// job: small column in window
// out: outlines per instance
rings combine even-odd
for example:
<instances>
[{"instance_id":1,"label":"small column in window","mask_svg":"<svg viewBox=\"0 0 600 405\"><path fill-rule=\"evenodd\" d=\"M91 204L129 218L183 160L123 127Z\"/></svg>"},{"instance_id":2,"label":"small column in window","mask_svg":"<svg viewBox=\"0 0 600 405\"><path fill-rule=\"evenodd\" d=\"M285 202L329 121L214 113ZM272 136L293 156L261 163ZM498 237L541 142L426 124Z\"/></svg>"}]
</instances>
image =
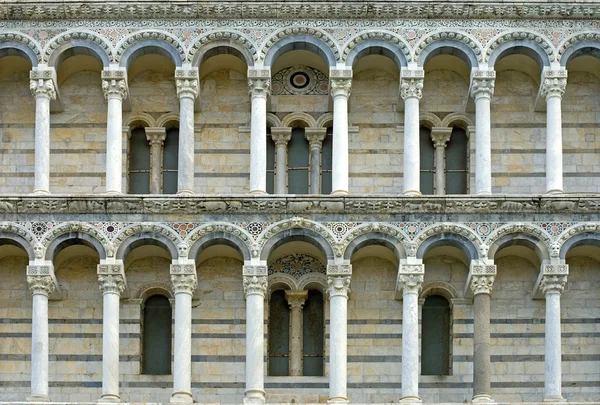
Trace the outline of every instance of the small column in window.
<instances>
[{"instance_id":1,"label":"small column in window","mask_svg":"<svg viewBox=\"0 0 600 405\"><path fill-rule=\"evenodd\" d=\"M147 139L150 144L150 154L151 158L150 171L150 194L161 194L162 186L162 169L162 151L164 142L166 138L166 129L161 127L147 127L145 130Z\"/></svg>"},{"instance_id":2,"label":"small column in window","mask_svg":"<svg viewBox=\"0 0 600 405\"><path fill-rule=\"evenodd\" d=\"M286 291L285 296L291 311L290 316L290 351L289 374L291 376L301 376L303 373L303 315L302 310L308 295L308 291L305 290L301 291Z\"/></svg>"},{"instance_id":3,"label":"small column in window","mask_svg":"<svg viewBox=\"0 0 600 405\"><path fill-rule=\"evenodd\" d=\"M440 127L433 127L430 136L435 148L435 195L444 195L445 193L445 151L446 146L450 138L452 132L452 128Z\"/></svg>"},{"instance_id":4,"label":"small column in window","mask_svg":"<svg viewBox=\"0 0 600 405\"><path fill-rule=\"evenodd\" d=\"M286 194L286 180L287 158L287 145L291 138L292 129L288 127L271 127L271 135L274 142L275 142L276 148L275 188L275 194Z\"/></svg>"},{"instance_id":5,"label":"small column in window","mask_svg":"<svg viewBox=\"0 0 600 405\"><path fill-rule=\"evenodd\" d=\"M305 134L306 138L309 142L310 150L310 194L321 194L321 174L320 176L321 168L321 153L323 140L325 139L327 128L309 128L305 128Z\"/></svg>"}]
</instances>

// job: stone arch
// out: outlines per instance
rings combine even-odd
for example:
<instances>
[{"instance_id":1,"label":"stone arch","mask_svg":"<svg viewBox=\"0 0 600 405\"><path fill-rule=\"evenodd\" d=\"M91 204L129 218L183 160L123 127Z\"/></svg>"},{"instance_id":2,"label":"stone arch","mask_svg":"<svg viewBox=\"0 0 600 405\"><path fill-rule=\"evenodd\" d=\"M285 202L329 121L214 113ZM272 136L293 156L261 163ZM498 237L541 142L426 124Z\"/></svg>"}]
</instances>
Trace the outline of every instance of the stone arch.
<instances>
[{"instance_id":1,"label":"stone arch","mask_svg":"<svg viewBox=\"0 0 600 405\"><path fill-rule=\"evenodd\" d=\"M218 244L224 244L237 250L242 256L245 261L250 260L252 256L251 252L252 238L244 229L236 225L225 223L211 223L213 224L204 225L192 231L188 236L184 242L190 247L187 256L188 258L194 260L201 251L211 246Z\"/></svg>"},{"instance_id":2,"label":"stone arch","mask_svg":"<svg viewBox=\"0 0 600 405\"><path fill-rule=\"evenodd\" d=\"M532 249L536 254L541 262L550 259L549 249L551 244L551 240L542 229L531 225L523 224L510 224L499 228L492 233L488 238L488 243L489 247L486 255L489 259L493 260L498 250L511 244L522 245Z\"/></svg>"},{"instance_id":3,"label":"stone arch","mask_svg":"<svg viewBox=\"0 0 600 405\"><path fill-rule=\"evenodd\" d=\"M30 261L34 260L38 255L41 259L41 253L36 255L34 248L35 244L35 240L32 234L25 228L15 224L0 224L0 246L5 244L18 246L26 252Z\"/></svg>"},{"instance_id":4,"label":"stone arch","mask_svg":"<svg viewBox=\"0 0 600 405\"><path fill-rule=\"evenodd\" d=\"M271 295L275 291L280 289L281 286L287 287L290 290L298 290L300 289L298 285L297 280L293 277L287 274L277 272L279 273L274 273L268 276L268 294L267 296L269 300Z\"/></svg>"},{"instance_id":5,"label":"stone arch","mask_svg":"<svg viewBox=\"0 0 600 405\"><path fill-rule=\"evenodd\" d=\"M155 119L150 114L144 113L137 113L133 115L128 119L124 121L124 125L129 127L142 123L142 126L147 127L156 127L157 123Z\"/></svg>"},{"instance_id":6,"label":"stone arch","mask_svg":"<svg viewBox=\"0 0 600 405\"><path fill-rule=\"evenodd\" d=\"M254 66L254 62L257 58L257 52L253 42L242 34L236 31L214 31L200 37L189 47L189 58L193 66L199 67L206 58L216 55L225 53L233 55L245 62L247 66Z\"/></svg>"},{"instance_id":7,"label":"stone arch","mask_svg":"<svg viewBox=\"0 0 600 405\"><path fill-rule=\"evenodd\" d=\"M157 31L142 31L133 34L122 40L117 48L115 61L119 62L119 66L128 68L135 59L143 54L150 53L158 54L166 57L173 62L176 67L181 67L186 60L186 54L183 46L176 37L165 32Z\"/></svg>"},{"instance_id":8,"label":"stone arch","mask_svg":"<svg viewBox=\"0 0 600 405\"><path fill-rule=\"evenodd\" d=\"M44 237L41 242L44 248L46 260L53 260L61 249L70 245L75 244L78 239L85 245L95 250L99 255L101 260L114 255L114 249L112 244L104 234L100 230L89 224L77 222L60 225L52 229Z\"/></svg>"},{"instance_id":9,"label":"stone arch","mask_svg":"<svg viewBox=\"0 0 600 405\"><path fill-rule=\"evenodd\" d=\"M320 116L316 121L316 127L322 128L326 128L333 125L333 114L328 112Z\"/></svg>"},{"instance_id":10,"label":"stone arch","mask_svg":"<svg viewBox=\"0 0 600 405\"><path fill-rule=\"evenodd\" d=\"M286 52L299 49L311 51L322 57L326 61L330 67L335 67L340 57L339 51L335 42L329 35L319 29L303 27L296 27L292 28L287 28L273 34L264 44L260 54L259 60L263 61L265 66L272 66L273 62L281 55Z\"/></svg>"},{"instance_id":11,"label":"stone arch","mask_svg":"<svg viewBox=\"0 0 600 405\"><path fill-rule=\"evenodd\" d=\"M546 38L534 32L524 31L516 31L501 34L495 37L490 43L486 52L486 60L489 66L493 68L498 60L503 56L513 53L525 54L535 60L542 69L545 66L550 66L551 61L555 59L553 47Z\"/></svg>"},{"instance_id":12,"label":"stone arch","mask_svg":"<svg viewBox=\"0 0 600 405\"><path fill-rule=\"evenodd\" d=\"M589 224L581 224L566 230L560 235L555 244L551 245L551 256L561 258L559 259L564 259L569 250L585 241L593 241L595 243L600 240L600 224L587 223Z\"/></svg>"},{"instance_id":13,"label":"stone arch","mask_svg":"<svg viewBox=\"0 0 600 405\"><path fill-rule=\"evenodd\" d=\"M419 119L420 121L420 125L427 127L429 129L431 129L435 127L439 127L443 126L442 124L442 120L435 114L428 112L421 112L420 115Z\"/></svg>"},{"instance_id":14,"label":"stone arch","mask_svg":"<svg viewBox=\"0 0 600 405\"><path fill-rule=\"evenodd\" d=\"M172 259L177 259L180 255L177 247L181 241L175 231L163 225L155 224L137 224L125 228L118 233L113 242L116 249L115 258L123 260L129 251L138 246L150 242L149 244L154 244L163 248L170 253Z\"/></svg>"},{"instance_id":15,"label":"stone arch","mask_svg":"<svg viewBox=\"0 0 600 405\"><path fill-rule=\"evenodd\" d=\"M53 67L57 68L63 60L69 57L79 55L89 55L95 58L102 64L104 68L108 68L113 58L110 44L103 38L92 32L82 32L70 31L52 39L45 49L43 58L43 62Z\"/></svg>"},{"instance_id":16,"label":"stone arch","mask_svg":"<svg viewBox=\"0 0 600 405\"><path fill-rule=\"evenodd\" d=\"M310 273L304 276L297 280L298 289L303 290L307 289L310 284L315 284L319 287L318 290L325 296L327 289L327 278L325 274L317 273Z\"/></svg>"},{"instance_id":17,"label":"stone arch","mask_svg":"<svg viewBox=\"0 0 600 405\"><path fill-rule=\"evenodd\" d=\"M170 300L174 299L171 288L169 284L157 282L150 283L144 284L139 288L134 296L141 300L141 304L144 305L146 299L153 295L163 295Z\"/></svg>"},{"instance_id":18,"label":"stone arch","mask_svg":"<svg viewBox=\"0 0 600 405\"><path fill-rule=\"evenodd\" d=\"M458 298L458 293L456 289L451 284L444 282L430 282L423 285L420 293L419 298L423 300L432 295L439 295L447 299L451 306L453 300Z\"/></svg>"},{"instance_id":19,"label":"stone arch","mask_svg":"<svg viewBox=\"0 0 600 405\"><path fill-rule=\"evenodd\" d=\"M439 246L446 245L455 247L462 251L469 260L477 260L481 258L480 249L482 243L475 233L469 228L465 226L456 224L441 224L432 227L425 230L417 237L411 250L418 259L422 259L427 252L431 249Z\"/></svg>"},{"instance_id":20,"label":"stone arch","mask_svg":"<svg viewBox=\"0 0 600 405\"><path fill-rule=\"evenodd\" d=\"M435 56L442 54L452 55L457 57L466 63L469 69L477 68L482 57L482 48L478 41L466 33L460 32L455 32L442 31L433 33L422 39L415 49L415 59L418 65L423 67L427 61Z\"/></svg>"},{"instance_id":21,"label":"stone arch","mask_svg":"<svg viewBox=\"0 0 600 405\"><path fill-rule=\"evenodd\" d=\"M175 122L179 123L180 115L176 113L169 113L161 115L157 120L156 118L156 127L166 127L171 123Z\"/></svg>"},{"instance_id":22,"label":"stone arch","mask_svg":"<svg viewBox=\"0 0 600 405\"><path fill-rule=\"evenodd\" d=\"M575 235L566 240L561 246L560 251L559 258L564 260L569 250L575 247L585 245L590 245L600 247L600 233L596 232L584 232Z\"/></svg>"},{"instance_id":23,"label":"stone arch","mask_svg":"<svg viewBox=\"0 0 600 405\"><path fill-rule=\"evenodd\" d=\"M271 113L267 113L267 124L270 124L271 127L282 127L282 125L281 121L275 114ZM247 125L250 126L250 123Z\"/></svg>"},{"instance_id":24,"label":"stone arch","mask_svg":"<svg viewBox=\"0 0 600 405\"><path fill-rule=\"evenodd\" d=\"M344 250L343 256L344 260L350 260L353 254L362 247L373 245L378 245L386 247L394 253L399 263L401 259L406 258L406 251L403 243L404 236L400 229L384 224L376 223L371 223L358 226L350 231L344 238L341 243Z\"/></svg>"},{"instance_id":25,"label":"stone arch","mask_svg":"<svg viewBox=\"0 0 600 405\"><path fill-rule=\"evenodd\" d=\"M41 54L41 49L33 39L26 35L19 33L6 32L0 34L0 57L7 56L20 56L30 61L33 67L37 67L42 59Z\"/></svg>"},{"instance_id":26,"label":"stone arch","mask_svg":"<svg viewBox=\"0 0 600 405\"><path fill-rule=\"evenodd\" d=\"M310 115L306 113L302 112L294 112L286 115L281 121L281 127L291 127L295 121L301 121L305 123L307 127L317 127L317 123L315 119Z\"/></svg>"},{"instance_id":27,"label":"stone arch","mask_svg":"<svg viewBox=\"0 0 600 405\"><path fill-rule=\"evenodd\" d=\"M347 67L353 67L358 60L363 57L369 55L381 55L387 57L395 62L399 69L406 68L411 60L409 48L408 44L400 37L392 32L384 31L368 31L361 33L350 39L344 48L343 53L343 59Z\"/></svg>"},{"instance_id":28,"label":"stone arch","mask_svg":"<svg viewBox=\"0 0 600 405\"><path fill-rule=\"evenodd\" d=\"M328 260L332 260L336 257L340 257L342 254L341 250L337 244L333 235L327 228L320 224L303 218L297 217L278 222L270 226L260 235L257 243L258 247L256 254L263 260L267 260L271 252L280 245L287 242L291 239L300 240L310 243L320 249ZM255 257L254 250L253 257Z\"/></svg>"},{"instance_id":29,"label":"stone arch","mask_svg":"<svg viewBox=\"0 0 600 405\"><path fill-rule=\"evenodd\" d=\"M469 127L473 127L475 124L471 118L466 115L462 113L451 113L444 117L444 118L441 122L441 127L452 127L457 126L467 131Z\"/></svg>"},{"instance_id":30,"label":"stone arch","mask_svg":"<svg viewBox=\"0 0 600 405\"><path fill-rule=\"evenodd\" d=\"M589 54L600 59L600 33L596 32L585 32L574 35L567 39L561 44L557 53L557 59L562 67L565 67L570 60L582 55Z\"/></svg>"}]
</instances>

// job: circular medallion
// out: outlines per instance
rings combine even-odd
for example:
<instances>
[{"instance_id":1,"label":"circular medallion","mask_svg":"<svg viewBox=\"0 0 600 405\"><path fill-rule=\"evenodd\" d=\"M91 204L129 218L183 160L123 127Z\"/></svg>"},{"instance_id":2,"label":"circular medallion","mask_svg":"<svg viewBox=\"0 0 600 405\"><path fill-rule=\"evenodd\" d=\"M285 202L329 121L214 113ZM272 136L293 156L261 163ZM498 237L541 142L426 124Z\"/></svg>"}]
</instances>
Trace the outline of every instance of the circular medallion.
<instances>
[{"instance_id":1,"label":"circular medallion","mask_svg":"<svg viewBox=\"0 0 600 405\"><path fill-rule=\"evenodd\" d=\"M290 85L296 89L302 89L306 88L309 84L310 83L310 79L308 75L304 72L300 71L293 73L290 78Z\"/></svg>"}]
</instances>

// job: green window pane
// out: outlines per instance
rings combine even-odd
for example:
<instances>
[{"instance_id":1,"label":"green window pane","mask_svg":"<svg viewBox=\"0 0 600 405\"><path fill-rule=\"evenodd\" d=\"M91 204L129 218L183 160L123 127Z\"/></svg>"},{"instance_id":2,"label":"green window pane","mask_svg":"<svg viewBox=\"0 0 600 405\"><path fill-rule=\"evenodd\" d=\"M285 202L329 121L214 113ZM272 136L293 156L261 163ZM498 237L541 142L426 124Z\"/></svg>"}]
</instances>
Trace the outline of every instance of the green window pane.
<instances>
[{"instance_id":1,"label":"green window pane","mask_svg":"<svg viewBox=\"0 0 600 405\"><path fill-rule=\"evenodd\" d=\"M179 128L171 128L166 131L166 138L164 142L163 157L163 170L178 170L178 159L179 137Z\"/></svg>"},{"instance_id":2,"label":"green window pane","mask_svg":"<svg viewBox=\"0 0 600 405\"><path fill-rule=\"evenodd\" d=\"M177 179L178 175L177 171L172 171L174 172L163 172L163 194L176 194L177 192Z\"/></svg>"},{"instance_id":3,"label":"green window pane","mask_svg":"<svg viewBox=\"0 0 600 405\"><path fill-rule=\"evenodd\" d=\"M324 311L323 296L321 292L314 290L309 290L307 299L304 306L303 311L303 376L323 376L324 321Z\"/></svg>"},{"instance_id":4,"label":"green window pane","mask_svg":"<svg viewBox=\"0 0 600 405\"><path fill-rule=\"evenodd\" d=\"M141 172L137 173L130 173L129 178L129 183L128 185L130 194L149 194L149 176L150 178L149 172Z\"/></svg>"},{"instance_id":5,"label":"green window pane","mask_svg":"<svg viewBox=\"0 0 600 405\"><path fill-rule=\"evenodd\" d=\"M150 146L147 140L144 128L136 128L131 131L131 136L129 140L129 170L150 170Z\"/></svg>"},{"instance_id":6,"label":"green window pane","mask_svg":"<svg viewBox=\"0 0 600 405\"><path fill-rule=\"evenodd\" d=\"M467 194L467 172L446 172L446 194Z\"/></svg>"},{"instance_id":7,"label":"green window pane","mask_svg":"<svg viewBox=\"0 0 600 405\"><path fill-rule=\"evenodd\" d=\"M455 127L452 131L451 137L446 147L446 194L466 194L467 190L468 140L465 130Z\"/></svg>"},{"instance_id":8,"label":"green window pane","mask_svg":"<svg viewBox=\"0 0 600 405\"><path fill-rule=\"evenodd\" d=\"M324 172L322 173L321 182L321 193L324 194L330 194L332 191L332 173L330 172Z\"/></svg>"},{"instance_id":9,"label":"green window pane","mask_svg":"<svg viewBox=\"0 0 600 405\"><path fill-rule=\"evenodd\" d=\"M323 141L322 146L322 159L321 166L322 170L332 170L332 152L333 138L331 128L327 128L327 134Z\"/></svg>"},{"instance_id":10,"label":"green window pane","mask_svg":"<svg viewBox=\"0 0 600 405\"><path fill-rule=\"evenodd\" d=\"M169 300L165 297L161 295L155 295L150 297L146 300L144 308L142 332L143 340L142 373L156 375L171 374L171 339L172 311Z\"/></svg>"},{"instance_id":11,"label":"green window pane","mask_svg":"<svg viewBox=\"0 0 600 405\"><path fill-rule=\"evenodd\" d=\"M268 345L269 375L276 376L287 376L289 372L289 333L290 311L285 297L285 293L282 289L272 293L269 308L269 338Z\"/></svg>"},{"instance_id":12,"label":"green window pane","mask_svg":"<svg viewBox=\"0 0 600 405\"><path fill-rule=\"evenodd\" d=\"M431 139L431 133L430 129L421 126L420 131L420 170L434 170L434 147L433 143Z\"/></svg>"},{"instance_id":13,"label":"green window pane","mask_svg":"<svg viewBox=\"0 0 600 405\"><path fill-rule=\"evenodd\" d=\"M274 181L275 159L275 144L271 136L271 131L269 127L267 130L267 162L266 185L266 192L270 194L274 194Z\"/></svg>"},{"instance_id":14,"label":"green window pane","mask_svg":"<svg viewBox=\"0 0 600 405\"><path fill-rule=\"evenodd\" d=\"M443 296L433 295L426 298L422 311L422 333L421 356L421 375L450 375L450 307L448 302Z\"/></svg>"},{"instance_id":15,"label":"green window pane","mask_svg":"<svg viewBox=\"0 0 600 405\"><path fill-rule=\"evenodd\" d=\"M309 187L308 178L309 180L309 144L305 137L305 132L303 128L294 128L292 131L291 138L288 144L288 192L291 194L307 194Z\"/></svg>"}]
</instances>

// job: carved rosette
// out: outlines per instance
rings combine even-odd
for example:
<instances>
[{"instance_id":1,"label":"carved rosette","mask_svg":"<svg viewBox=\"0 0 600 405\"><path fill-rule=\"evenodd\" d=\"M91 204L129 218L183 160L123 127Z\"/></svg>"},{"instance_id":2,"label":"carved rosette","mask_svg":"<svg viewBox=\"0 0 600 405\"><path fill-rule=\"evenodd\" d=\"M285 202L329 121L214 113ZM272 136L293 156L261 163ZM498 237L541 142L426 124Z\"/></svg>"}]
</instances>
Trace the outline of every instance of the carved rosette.
<instances>
[{"instance_id":1,"label":"carved rosette","mask_svg":"<svg viewBox=\"0 0 600 405\"><path fill-rule=\"evenodd\" d=\"M491 295L495 278L495 275L473 275L470 283L470 287L474 295L481 294L487 294Z\"/></svg>"},{"instance_id":2,"label":"carved rosette","mask_svg":"<svg viewBox=\"0 0 600 405\"><path fill-rule=\"evenodd\" d=\"M556 293L561 294L566 286L567 280L567 276L543 276L539 286L545 296L551 293Z\"/></svg>"},{"instance_id":3,"label":"carved rosette","mask_svg":"<svg viewBox=\"0 0 600 405\"><path fill-rule=\"evenodd\" d=\"M175 76L177 94L179 98L185 97L189 97L194 99L198 96L199 90L199 74L197 69L176 69Z\"/></svg>"},{"instance_id":4,"label":"carved rosette","mask_svg":"<svg viewBox=\"0 0 600 405\"><path fill-rule=\"evenodd\" d=\"M347 98L351 95L352 78L331 78L330 81L331 94L333 98L339 97L343 97Z\"/></svg>"},{"instance_id":5,"label":"carved rosette","mask_svg":"<svg viewBox=\"0 0 600 405\"><path fill-rule=\"evenodd\" d=\"M543 96L547 99L553 97L557 97L561 98L565 91L567 83L567 70L558 70L556 71L548 71L544 73L542 85L541 94Z\"/></svg>"},{"instance_id":6,"label":"carved rosette","mask_svg":"<svg viewBox=\"0 0 600 405\"><path fill-rule=\"evenodd\" d=\"M192 294L197 286L197 279L195 274L171 274L171 281L174 294L183 293Z\"/></svg>"},{"instance_id":7,"label":"carved rosette","mask_svg":"<svg viewBox=\"0 0 600 405\"><path fill-rule=\"evenodd\" d=\"M99 274L98 278L100 285L99 287L103 294L112 293L119 295L125 290L125 281L124 277L120 274Z\"/></svg>"},{"instance_id":8,"label":"carved rosette","mask_svg":"<svg viewBox=\"0 0 600 405\"><path fill-rule=\"evenodd\" d=\"M398 276L397 285L397 289L402 291L403 294L412 293L417 294L420 292L424 279L423 274L402 274ZM402 269L404 270L405 265Z\"/></svg>"},{"instance_id":9,"label":"carved rosette","mask_svg":"<svg viewBox=\"0 0 600 405\"><path fill-rule=\"evenodd\" d=\"M28 287L30 291L33 295L43 295L47 296L51 294L55 289L55 285L53 280L51 276L47 275L37 275L33 276L27 276L27 281Z\"/></svg>"},{"instance_id":10,"label":"carved rosette","mask_svg":"<svg viewBox=\"0 0 600 405\"><path fill-rule=\"evenodd\" d=\"M122 100L128 97L128 89L127 85L126 72L123 70L103 70L102 73L102 88L106 99L113 98L117 98Z\"/></svg>"},{"instance_id":11,"label":"carved rosette","mask_svg":"<svg viewBox=\"0 0 600 405\"><path fill-rule=\"evenodd\" d=\"M337 296L341 296L347 298L350 291L351 276L333 276L329 275L327 278L328 288L327 290L330 298Z\"/></svg>"},{"instance_id":12,"label":"carved rosette","mask_svg":"<svg viewBox=\"0 0 600 405\"><path fill-rule=\"evenodd\" d=\"M296 309L301 311L305 303L308 295L308 291L304 290L302 291L286 291L285 294L286 299L289 306L292 310Z\"/></svg>"},{"instance_id":13,"label":"carved rosette","mask_svg":"<svg viewBox=\"0 0 600 405\"><path fill-rule=\"evenodd\" d=\"M244 293L247 298L250 295L260 295L264 297L266 293L267 287L267 276L257 275L244 275L243 279L243 283Z\"/></svg>"},{"instance_id":14,"label":"carved rosette","mask_svg":"<svg viewBox=\"0 0 600 405\"><path fill-rule=\"evenodd\" d=\"M56 99L56 93L54 84L52 79L43 79L34 79L30 80L30 89L32 92L33 96L38 97L45 97L51 99L51 100Z\"/></svg>"},{"instance_id":15,"label":"carved rosette","mask_svg":"<svg viewBox=\"0 0 600 405\"><path fill-rule=\"evenodd\" d=\"M495 84L495 71L491 70L487 71L483 70L474 70L471 86L471 95L475 100L482 97L487 98L491 98L494 92Z\"/></svg>"}]
</instances>

